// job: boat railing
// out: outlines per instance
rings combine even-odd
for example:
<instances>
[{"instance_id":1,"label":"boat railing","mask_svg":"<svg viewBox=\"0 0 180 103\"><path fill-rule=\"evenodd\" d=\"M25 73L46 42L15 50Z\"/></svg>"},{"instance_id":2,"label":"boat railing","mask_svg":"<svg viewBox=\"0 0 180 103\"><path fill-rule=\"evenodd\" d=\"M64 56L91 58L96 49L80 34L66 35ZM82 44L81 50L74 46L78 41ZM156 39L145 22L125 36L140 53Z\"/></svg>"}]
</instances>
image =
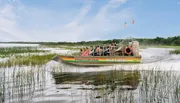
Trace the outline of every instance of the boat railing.
<instances>
[{"instance_id":1,"label":"boat railing","mask_svg":"<svg viewBox=\"0 0 180 103\"><path fill-rule=\"evenodd\" d=\"M89 49L88 47L89 51L93 53L88 55L90 56L116 56L117 52L116 50L120 47L117 47L120 45L108 46L102 45L104 46L96 46L92 48Z\"/></svg>"},{"instance_id":2,"label":"boat railing","mask_svg":"<svg viewBox=\"0 0 180 103\"><path fill-rule=\"evenodd\" d=\"M120 42L122 43L117 44L113 43L115 44L107 44L99 46L99 45L94 46L90 46L90 48L86 47L86 49L84 47L84 50L85 52L87 48L88 50L86 51L91 51L87 53L89 54L87 55L80 55L83 56L138 56L139 54L139 43L138 41L134 41L128 42L124 40L125 41Z\"/></svg>"}]
</instances>

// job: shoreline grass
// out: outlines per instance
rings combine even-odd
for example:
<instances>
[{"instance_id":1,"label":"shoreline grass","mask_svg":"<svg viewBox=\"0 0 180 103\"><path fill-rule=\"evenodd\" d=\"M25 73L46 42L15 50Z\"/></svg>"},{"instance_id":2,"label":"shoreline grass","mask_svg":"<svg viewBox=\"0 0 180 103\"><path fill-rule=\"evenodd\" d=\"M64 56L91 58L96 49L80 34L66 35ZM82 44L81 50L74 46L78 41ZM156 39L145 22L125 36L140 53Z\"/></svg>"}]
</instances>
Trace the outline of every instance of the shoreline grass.
<instances>
[{"instance_id":1,"label":"shoreline grass","mask_svg":"<svg viewBox=\"0 0 180 103\"><path fill-rule=\"evenodd\" d=\"M180 49L174 49L176 50L172 50L171 49L170 54L180 54Z\"/></svg>"}]
</instances>

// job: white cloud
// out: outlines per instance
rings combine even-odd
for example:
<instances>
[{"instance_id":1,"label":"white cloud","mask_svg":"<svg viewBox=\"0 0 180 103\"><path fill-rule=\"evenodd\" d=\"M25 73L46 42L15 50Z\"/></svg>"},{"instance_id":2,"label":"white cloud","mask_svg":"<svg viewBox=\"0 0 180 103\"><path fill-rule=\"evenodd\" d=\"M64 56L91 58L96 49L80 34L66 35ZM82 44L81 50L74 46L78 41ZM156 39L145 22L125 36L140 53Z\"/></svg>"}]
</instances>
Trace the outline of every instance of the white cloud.
<instances>
[{"instance_id":1,"label":"white cloud","mask_svg":"<svg viewBox=\"0 0 180 103\"><path fill-rule=\"evenodd\" d=\"M71 11L72 12L68 11L58 13L54 11L49 10L44 10L25 6L18 1L14 0L10 0L12 3L4 5L3 7L0 7L0 35L5 35L6 35L6 39L9 38L9 40L15 39L22 40L48 41L72 41L91 40L98 39L103 37L109 35L108 33L111 33L123 29L123 25L124 21L125 21L132 18L132 14L131 9L127 8L117 11L117 7L118 9L122 4L126 3L127 0L109 0L107 4L103 5L95 15L93 15L89 16L88 14L94 10L93 7L93 1L91 0L83 0L84 4L77 14L77 10ZM3 39L2 36L0 38L1 41ZM15 2L19 2L15 4L14 5Z\"/></svg>"},{"instance_id":2,"label":"white cloud","mask_svg":"<svg viewBox=\"0 0 180 103\"><path fill-rule=\"evenodd\" d=\"M114 9L119 7L122 4L126 2L126 0L110 0L107 4L100 8L100 9L96 15L90 20L85 24L79 24L78 26L78 22L75 20L68 24L68 26L72 25L70 26L73 27L68 29L68 34L72 34L75 40L76 37L76 40L93 40L90 38L102 38L104 36L108 35L108 32L116 31L123 28L120 27L120 23L127 19L129 19L131 15L130 14L130 9L125 9L118 12L109 11L110 9ZM67 34L67 32L62 32L62 34Z\"/></svg>"},{"instance_id":3,"label":"white cloud","mask_svg":"<svg viewBox=\"0 0 180 103\"><path fill-rule=\"evenodd\" d=\"M23 31L18 28L16 24L17 24L15 12L14 14L14 7L12 5L8 4L6 4L6 5L0 8L0 31L1 35L5 35L0 37L1 39L5 39L3 38L7 36L10 37L16 37L15 41L16 40L29 40L30 38L30 37L26 35ZM8 39L11 40L11 38ZM8 40L7 38L6 40Z\"/></svg>"}]
</instances>

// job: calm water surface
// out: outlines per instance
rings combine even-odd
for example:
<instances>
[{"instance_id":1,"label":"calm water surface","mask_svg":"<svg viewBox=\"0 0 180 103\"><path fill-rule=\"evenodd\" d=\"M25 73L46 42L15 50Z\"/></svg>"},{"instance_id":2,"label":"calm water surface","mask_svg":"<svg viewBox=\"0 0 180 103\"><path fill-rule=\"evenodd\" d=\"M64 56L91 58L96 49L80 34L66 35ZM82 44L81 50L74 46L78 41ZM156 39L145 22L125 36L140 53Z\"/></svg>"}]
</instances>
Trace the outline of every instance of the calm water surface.
<instances>
[{"instance_id":1,"label":"calm water surface","mask_svg":"<svg viewBox=\"0 0 180 103\"><path fill-rule=\"evenodd\" d=\"M0 47L38 47L40 45L38 44L22 44L8 43L0 43Z\"/></svg>"}]
</instances>

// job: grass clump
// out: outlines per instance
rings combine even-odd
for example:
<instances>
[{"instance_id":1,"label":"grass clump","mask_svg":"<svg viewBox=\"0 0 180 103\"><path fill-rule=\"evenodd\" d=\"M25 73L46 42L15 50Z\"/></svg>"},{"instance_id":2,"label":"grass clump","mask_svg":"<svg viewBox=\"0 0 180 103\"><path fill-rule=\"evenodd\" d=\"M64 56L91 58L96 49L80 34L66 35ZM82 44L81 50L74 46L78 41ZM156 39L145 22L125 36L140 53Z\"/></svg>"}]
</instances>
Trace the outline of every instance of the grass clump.
<instances>
[{"instance_id":1,"label":"grass clump","mask_svg":"<svg viewBox=\"0 0 180 103\"><path fill-rule=\"evenodd\" d=\"M33 66L38 65L42 65L46 63L52 59L56 54L47 54L43 55L37 55L23 56L16 56L12 58L11 58L5 62L0 62L0 67L6 67L21 66L26 65L26 66L30 65Z\"/></svg>"},{"instance_id":2,"label":"grass clump","mask_svg":"<svg viewBox=\"0 0 180 103\"><path fill-rule=\"evenodd\" d=\"M45 50L40 50L36 47L6 47L4 48L0 48L0 57L2 58L14 55L14 54L27 53L35 53L44 52L48 52Z\"/></svg>"},{"instance_id":3,"label":"grass clump","mask_svg":"<svg viewBox=\"0 0 180 103\"><path fill-rule=\"evenodd\" d=\"M170 54L180 54L180 49L178 49L170 51Z\"/></svg>"},{"instance_id":4,"label":"grass clump","mask_svg":"<svg viewBox=\"0 0 180 103\"><path fill-rule=\"evenodd\" d=\"M23 68L16 67L15 66L13 70L11 70L13 74L9 73L9 70L4 68L0 70L0 103L10 103L8 102L15 103L26 103L27 101L31 101L34 94L35 93L37 92L41 94L45 87L45 84L47 80L45 70L44 68L40 66L36 66L36 67L29 68L27 71L26 67L21 67Z\"/></svg>"}]
</instances>

